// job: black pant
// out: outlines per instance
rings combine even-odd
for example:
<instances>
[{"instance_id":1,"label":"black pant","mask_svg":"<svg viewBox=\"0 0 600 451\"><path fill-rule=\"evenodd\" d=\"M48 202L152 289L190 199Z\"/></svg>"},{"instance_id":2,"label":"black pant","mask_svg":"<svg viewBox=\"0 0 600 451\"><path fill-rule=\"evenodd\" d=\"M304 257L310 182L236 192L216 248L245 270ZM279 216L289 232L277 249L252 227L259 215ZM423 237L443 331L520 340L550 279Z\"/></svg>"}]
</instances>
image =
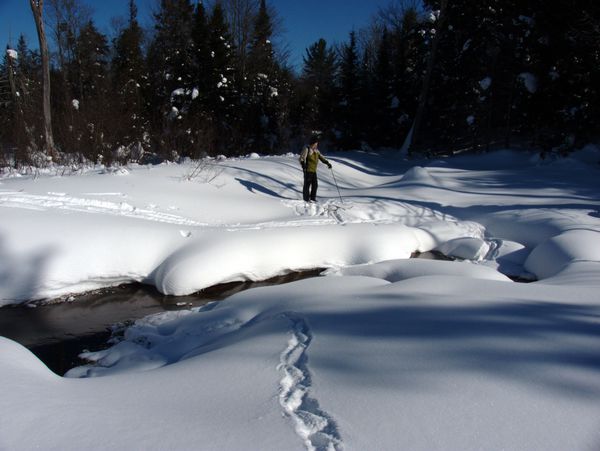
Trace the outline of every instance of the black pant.
<instances>
[{"instance_id":1,"label":"black pant","mask_svg":"<svg viewBox=\"0 0 600 451\"><path fill-rule=\"evenodd\" d=\"M309 200L316 201L316 197L318 185L317 176L316 172L312 172L304 171L304 176L303 197L304 201L308 202Z\"/></svg>"}]
</instances>

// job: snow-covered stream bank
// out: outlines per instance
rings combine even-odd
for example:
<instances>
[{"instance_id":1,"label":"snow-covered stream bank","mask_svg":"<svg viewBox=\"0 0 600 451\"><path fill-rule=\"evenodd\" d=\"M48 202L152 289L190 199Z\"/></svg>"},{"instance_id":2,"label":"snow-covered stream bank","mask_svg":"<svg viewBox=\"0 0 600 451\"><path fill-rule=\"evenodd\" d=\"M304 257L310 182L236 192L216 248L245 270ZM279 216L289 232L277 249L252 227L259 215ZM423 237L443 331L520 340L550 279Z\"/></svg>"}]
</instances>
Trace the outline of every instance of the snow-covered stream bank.
<instances>
[{"instance_id":1,"label":"snow-covered stream bank","mask_svg":"<svg viewBox=\"0 0 600 451\"><path fill-rule=\"evenodd\" d=\"M292 273L261 282L242 282L219 285L188 296L166 296L161 294L152 287L139 284L124 285L46 302L37 302L0 308L0 335L11 339L27 347L55 373L61 376L75 366L86 363L78 357L84 351L105 349L121 335L125 328L137 320L153 314L201 307L210 302L223 300L241 291L262 286L277 285L318 276L323 270L316 270L299 273ZM423 258L435 258L426 254Z\"/></svg>"},{"instance_id":2,"label":"snow-covered stream bank","mask_svg":"<svg viewBox=\"0 0 600 451\"><path fill-rule=\"evenodd\" d=\"M0 337L0 402L5 413L0 420L0 449L234 449L370 449L596 449L600 442L600 232L597 150L590 148L565 161L541 162L524 153L506 152L431 162L401 161L394 155L346 154L330 155L346 208L331 214L337 191L330 172L320 173L322 205L307 209L299 199L301 173L295 156L227 160L219 163L220 175L210 183L184 179L192 166L133 167L117 174L92 171L75 177L0 178L0 299L4 305L136 281L152 285L165 294L187 294L218 283L265 279L293 269L328 268L327 276L241 292L221 303L144 317L125 330L123 340L106 350L85 356L95 364L74 369L66 379L55 376L21 345ZM464 259L460 262L407 260L413 252L435 250ZM534 276L539 281L520 285L507 276Z\"/></svg>"}]
</instances>

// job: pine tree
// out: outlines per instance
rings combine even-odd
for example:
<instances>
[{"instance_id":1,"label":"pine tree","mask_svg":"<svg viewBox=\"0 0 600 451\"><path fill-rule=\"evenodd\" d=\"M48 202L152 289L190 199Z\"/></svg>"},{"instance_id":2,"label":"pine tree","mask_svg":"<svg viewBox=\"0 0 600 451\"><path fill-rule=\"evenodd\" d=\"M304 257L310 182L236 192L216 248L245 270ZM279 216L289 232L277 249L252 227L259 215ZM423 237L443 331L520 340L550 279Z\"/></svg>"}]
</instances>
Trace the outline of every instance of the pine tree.
<instances>
[{"instance_id":1,"label":"pine tree","mask_svg":"<svg viewBox=\"0 0 600 451\"><path fill-rule=\"evenodd\" d=\"M256 18L251 42L249 50L249 59L248 66L251 74L264 73L269 76L274 75L276 68L274 57L273 46L271 41L273 30L270 17L267 9L265 0L260 0L260 6Z\"/></svg>"},{"instance_id":2,"label":"pine tree","mask_svg":"<svg viewBox=\"0 0 600 451\"><path fill-rule=\"evenodd\" d=\"M447 9L447 26L443 28L444 38L440 42L437 69L433 76L430 103L424 126L434 129L437 143L428 143L439 148L482 147L488 148L498 143L508 146L518 140L526 144L533 144L546 150L555 149L567 150L581 144L594 135L597 122L591 118L597 116L598 82L598 53L591 50L589 38L598 28L590 18L599 16L598 8L586 2L579 2L576 8L565 8L563 4L531 0L526 2L490 0L475 3L464 0L452 2ZM439 1L426 1L435 10Z\"/></svg>"},{"instance_id":3,"label":"pine tree","mask_svg":"<svg viewBox=\"0 0 600 451\"><path fill-rule=\"evenodd\" d=\"M193 85L191 95L191 103L189 115L189 124L192 136L192 143L194 147L194 157L198 157L212 149L214 138L213 134L214 129L211 119L209 107L209 97L213 58L209 47L210 33L207 14L203 2L199 1L196 6L194 14L192 29L193 63Z\"/></svg>"},{"instance_id":4,"label":"pine tree","mask_svg":"<svg viewBox=\"0 0 600 451\"><path fill-rule=\"evenodd\" d=\"M94 161L99 160L110 164L112 156L112 143L109 136L112 131L112 118L110 114L110 85L108 75L108 59L109 49L106 36L99 32L91 19L82 29L76 41L76 57L73 63L73 73L75 77L72 84L73 92L72 102L73 118L72 126L76 134L76 138L80 145L78 150L84 153L88 159Z\"/></svg>"},{"instance_id":5,"label":"pine tree","mask_svg":"<svg viewBox=\"0 0 600 451\"><path fill-rule=\"evenodd\" d=\"M196 6L192 31L192 38L194 53L194 87L198 92L194 95L194 99L198 99L194 104L198 105L205 101L209 85L209 79L212 66L211 61L212 57L209 45L211 31L208 25L208 19L203 2L199 2Z\"/></svg>"},{"instance_id":6,"label":"pine tree","mask_svg":"<svg viewBox=\"0 0 600 451\"><path fill-rule=\"evenodd\" d=\"M256 150L272 152L279 143L281 132L279 119L281 112L279 98L281 88L279 79L280 70L275 59L273 47L271 40L273 29L270 16L267 9L265 0L261 0L259 9L256 19L248 56L248 79L245 92L248 103L248 110L246 118L249 122L248 130L251 136L252 147Z\"/></svg>"},{"instance_id":7,"label":"pine tree","mask_svg":"<svg viewBox=\"0 0 600 451\"><path fill-rule=\"evenodd\" d=\"M368 148L372 144L378 144L379 138L377 131L378 123L378 116L377 111L379 100L375 95L379 94L376 88L376 56L373 51L373 45L365 45L360 56L360 61L357 72L358 88L358 100L355 104L360 105L356 111L355 126L353 130L358 144L351 147L355 147L359 144L361 148Z\"/></svg>"},{"instance_id":8,"label":"pine tree","mask_svg":"<svg viewBox=\"0 0 600 451\"><path fill-rule=\"evenodd\" d=\"M221 4L217 2L213 9L208 26L210 33L208 41L208 46L210 53L208 79L208 86L206 94L207 106L211 128L209 152L214 153L227 153L231 152L230 148L237 138L238 126L239 92L237 86L234 59L234 49L231 43L231 37Z\"/></svg>"},{"instance_id":9,"label":"pine tree","mask_svg":"<svg viewBox=\"0 0 600 451\"><path fill-rule=\"evenodd\" d=\"M3 125L0 129L0 142L8 143L4 160L5 165L13 164L17 167L24 163L33 164L30 150L38 148L37 138L43 126L39 113L41 107L40 103L42 88L39 75L41 71L39 56L29 50L24 36L20 34L16 50L8 46L0 68L0 121Z\"/></svg>"},{"instance_id":10,"label":"pine tree","mask_svg":"<svg viewBox=\"0 0 600 451\"><path fill-rule=\"evenodd\" d=\"M422 25L416 8L409 8L401 12L401 19L395 26L392 39L393 69L394 76L392 106L392 117L395 128L393 145L400 146L404 137L408 135L417 108L418 96L422 83L422 74L425 68L424 56L425 52Z\"/></svg>"},{"instance_id":11,"label":"pine tree","mask_svg":"<svg viewBox=\"0 0 600 451\"><path fill-rule=\"evenodd\" d=\"M382 32L377 55L374 75L373 76L373 90L374 108L370 116L373 117L374 122L372 142L377 146L389 146L392 142L392 137L394 133L392 109L394 105L393 101L394 93L393 95L394 76L392 64L391 44L388 30L385 27Z\"/></svg>"},{"instance_id":12,"label":"pine tree","mask_svg":"<svg viewBox=\"0 0 600 451\"><path fill-rule=\"evenodd\" d=\"M75 95L80 101L84 101L89 98L97 98L105 95L107 87L105 83L107 78L108 56L109 50L106 36L99 32L92 21L89 21L82 29L80 34L77 39L75 68L76 67L75 73L77 78L74 83Z\"/></svg>"},{"instance_id":13,"label":"pine tree","mask_svg":"<svg viewBox=\"0 0 600 451\"><path fill-rule=\"evenodd\" d=\"M303 58L302 82L307 96L304 107L305 127L310 131L322 131L325 138L332 138L333 131L336 93L335 84L337 73L337 56L333 48L329 48L325 40L321 39L306 49L306 54Z\"/></svg>"},{"instance_id":14,"label":"pine tree","mask_svg":"<svg viewBox=\"0 0 600 451\"><path fill-rule=\"evenodd\" d=\"M143 95L142 91L147 79L147 74L141 47L142 45L143 33L137 20L137 10L134 0L130 0L129 9L129 22L127 27L123 29L114 42L114 55L112 61L112 86L114 94L114 108L118 118L114 132L117 146L131 149L135 145L137 149L136 155L141 156L140 147L145 138L147 132L144 115ZM126 151L124 157L129 157L130 153Z\"/></svg>"},{"instance_id":15,"label":"pine tree","mask_svg":"<svg viewBox=\"0 0 600 451\"><path fill-rule=\"evenodd\" d=\"M152 68L150 74L148 111L152 118L153 128L161 131L155 134L156 146L167 158L173 158L179 155L193 155L195 148L188 120L188 113L191 107L194 84L194 52L192 34L194 9L189 0L161 0L159 12L155 16L155 36L149 50L148 59L148 67Z\"/></svg>"},{"instance_id":16,"label":"pine tree","mask_svg":"<svg viewBox=\"0 0 600 451\"><path fill-rule=\"evenodd\" d=\"M530 110L529 117L537 144L546 150L566 152L582 145L598 136L600 129L598 122L598 83L600 72L600 55L597 50L600 39L600 8L593 2L575 2L574 7L566 7L559 3L544 4L543 9L538 1L532 1L531 21L532 25L532 38L529 48L531 74L534 78L529 80L530 86L532 81L536 81L535 92L531 93Z\"/></svg>"},{"instance_id":17,"label":"pine tree","mask_svg":"<svg viewBox=\"0 0 600 451\"><path fill-rule=\"evenodd\" d=\"M356 34L353 30L350 34L349 42L343 46L342 51L340 69L340 98L339 111L340 123L338 128L340 133L340 144L342 148L348 149L359 148L360 142L359 131L361 127L360 120L360 107L359 58L356 40Z\"/></svg>"}]
</instances>

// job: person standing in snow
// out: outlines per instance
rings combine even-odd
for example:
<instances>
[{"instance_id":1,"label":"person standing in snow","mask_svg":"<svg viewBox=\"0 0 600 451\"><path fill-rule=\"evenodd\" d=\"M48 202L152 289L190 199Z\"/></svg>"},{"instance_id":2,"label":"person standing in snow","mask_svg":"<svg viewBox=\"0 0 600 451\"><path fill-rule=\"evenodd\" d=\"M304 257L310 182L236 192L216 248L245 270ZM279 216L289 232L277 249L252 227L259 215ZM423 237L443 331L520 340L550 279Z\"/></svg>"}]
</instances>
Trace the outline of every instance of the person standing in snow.
<instances>
[{"instance_id":1,"label":"person standing in snow","mask_svg":"<svg viewBox=\"0 0 600 451\"><path fill-rule=\"evenodd\" d=\"M301 153L299 160L304 172L304 176L303 197L305 202L316 202L316 196L318 187L317 172L317 168L319 160L325 164L331 169L332 165L328 160L324 158L318 149L318 143L319 141L317 136L313 136L310 141L308 146L305 146Z\"/></svg>"}]
</instances>

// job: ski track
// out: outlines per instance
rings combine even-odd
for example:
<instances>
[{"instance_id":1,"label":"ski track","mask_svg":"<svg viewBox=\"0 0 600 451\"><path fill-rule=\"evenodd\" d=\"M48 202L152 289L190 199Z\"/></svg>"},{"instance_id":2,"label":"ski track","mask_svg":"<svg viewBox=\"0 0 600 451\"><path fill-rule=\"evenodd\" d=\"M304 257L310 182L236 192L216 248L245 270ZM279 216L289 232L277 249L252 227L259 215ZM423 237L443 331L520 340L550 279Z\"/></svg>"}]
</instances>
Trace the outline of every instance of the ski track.
<instances>
[{"instance_id":1,"label":"ski track","mask_svg":"<svg viewBox=\"0 0 600 451\"><path fill-rule=\"evenodd\" d=\"M125 202L114 202L92 199L69 197L62 193L48 193L48 195L39 195L27 194L20 192L4 192L0 194L0 206L16 208L42 210L51 209L55 209L89 213L116 215L158 222L189 226L206 226L207 224L198 222L176 215L145 209L140 209Z\"/></svg>"},{"instance_id":2,"label":"ski track","mask_svg":"<svg viewBox=\"0 0 600 451\"><path fill-rule=\"evenodd\" d=\"M279 401L285 416L291 418L297 435L303 440L304 444L309 451L339 451L343 449L343 445L337 424L332 417L319 406L319 402L310 395L312 380L308 365L307 351L312 340L312 336L306 320L291 313L286 313L282 315L292 323L291 335L286 348L280 355L280 363L277 368L281 373Z\"/></svg>"},{"instance_id":3,"label":"ski track","mask_svg":"<svg viewBox=\"0 0 600 451\"><path fill-rule=\"evenodd\" d=\"M288 201L282 203L293 210L298 219L281 221L270 221L251 224L235 223L211 224L197 221L178 215L156 211L156 205L150 204L145 208L139 208L123 201L116 202L91 198L73 197L61 192L49 192L45 195L28 194L21 191L0 191L0 207L43 211L55 209L85 213L113 215L190 227L217 228L233 232L237 231L276 228L286 228L354 223L389 223L391 218L352 218L343 213L345 208L329 202L323 204L317 203L308 204L303 201ZM125 197L122 193L84 193L87 196ZM188 238L192 235L191 231L184 230L180 232L184 238Z\"/></svg>"},{"instance_id":4,"label":"ski track","mask_svg":"<svg viewBox=\"0 0 600 451\"><path fill-rule=\"evenodd\" d=\"M180 216L168 213L164 213L154 210L155 205L149 205L150 209L144 209L138 208L126 202L113 202L104 200L74 197L70 197L66 193L50 192L46 195L36 195L13 191L0 192L0 207L17 208L41 211L53 209L87 213L115 215L151 221L194 227L213 227L224 228L230 231L257 229L324 225L344 222L336 215L332 215L330 211L322 206L313 204L304 213L304 202L293 206L297 215L304 217L296 221L273 221L254 224L214 224L202 223ZM85 193L90 196L122 196L122 193ZM183 236L189 237L189 232Z\"/></svg>"}]
</instances>

